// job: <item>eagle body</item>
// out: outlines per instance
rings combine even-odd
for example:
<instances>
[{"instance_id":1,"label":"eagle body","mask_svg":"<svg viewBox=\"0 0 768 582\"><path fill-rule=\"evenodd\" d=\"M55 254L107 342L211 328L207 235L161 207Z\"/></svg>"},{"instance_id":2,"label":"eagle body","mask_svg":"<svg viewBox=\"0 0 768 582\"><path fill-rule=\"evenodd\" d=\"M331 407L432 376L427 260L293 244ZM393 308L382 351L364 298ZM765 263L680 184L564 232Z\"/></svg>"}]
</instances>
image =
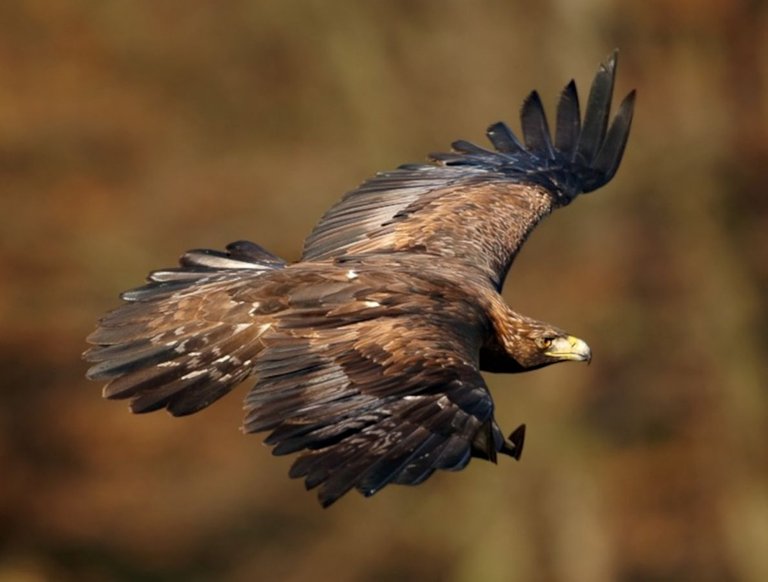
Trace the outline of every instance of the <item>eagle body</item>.
<instances>
[{"instance_id":1,"label":"eagle body","mask_svg":"<svg viewBox=\"0 0 768 582\"><path fill-rule=\"evenodd\" d=\"M536 92L523 103L523 143L504 124L496 123L487 131L495 150L487 150L463 141L453 143L453 152L432 155L432 164L411 164L379 174L352 191L326 213L306 240L301 260L291 265L254 243L242 241L228 245L225 251L195 250L183 254L178 267L153 271L145 285L122 294L125 304L103 317L89 339L89 378L105 382L106 398L129 399L134 413L166 409L176 417L196 412L208 406L251 376L257 381L245 398L244 432L269 432L266 441L275 454L299 453L290 474L317 491L324 507L354 488L368 496L390 483L418 485L437 470L461 470L473 456L495 461L499 452L519 459L525 434L523 425L505 437L494 419L492 399L480 371L520 373L563 361L588 361L592 356L586 343L549 324L518 314L505 304L499 292L515 256L534 227L549 213L609 181L618 168L630 128L635 93L625 98L611 126L607 125L617 55L601 66L592 88L583 122L573 81L562 93L554 142Z\"/></svg>"}]
</instances>

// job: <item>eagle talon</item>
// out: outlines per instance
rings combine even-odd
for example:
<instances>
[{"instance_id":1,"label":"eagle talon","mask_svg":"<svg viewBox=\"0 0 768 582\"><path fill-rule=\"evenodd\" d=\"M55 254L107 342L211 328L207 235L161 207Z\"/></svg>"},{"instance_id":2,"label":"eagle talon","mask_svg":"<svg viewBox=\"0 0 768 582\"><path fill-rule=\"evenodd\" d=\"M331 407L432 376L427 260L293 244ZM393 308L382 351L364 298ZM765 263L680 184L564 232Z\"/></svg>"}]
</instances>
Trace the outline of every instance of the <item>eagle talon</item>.
<instances>
[{"instance_id":1,"label":"eagle talon","mask_svg":"<svg viewBox=\"0 0 768 582\"><path fill-rule=\"evenodd\" d=\"M509 435L504 441L499 452L507 455L519 461L522 454L525 437L526 424L522 424Z\"/></svg>"}]
</instances>

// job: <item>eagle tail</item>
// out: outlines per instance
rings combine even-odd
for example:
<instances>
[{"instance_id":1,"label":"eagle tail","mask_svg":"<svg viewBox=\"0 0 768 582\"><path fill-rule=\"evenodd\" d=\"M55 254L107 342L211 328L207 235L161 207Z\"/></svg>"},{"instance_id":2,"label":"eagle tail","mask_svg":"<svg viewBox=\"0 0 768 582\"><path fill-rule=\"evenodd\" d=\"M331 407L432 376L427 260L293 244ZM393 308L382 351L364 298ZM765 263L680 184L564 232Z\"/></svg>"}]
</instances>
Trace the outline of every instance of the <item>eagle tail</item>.
<instances>
[{"instance_id":1,"label":"eagle tail","mask_svg":"<svg viewBox=\"0 0 768 582\"><path fill-rule=\"evenodd\" d=\"M229 291L243 285L253 285L254 279L285 266L285 262L253 243L241 241L229 245L226 251L200 250L189 251L180 260L180 267L151 272L145 286L121 294L125 304L106 315L87 341L95 346L84 353L84 358L93 364L87 375L89 379L107 381L103 394L108 399L130 399L132 412L141 413L166 408L176 417L197 412L223 396L252 373L254 357L263 348L259 339L269 324L249 314L252 305L231 299Z\"/></svg>"}]
</instances>

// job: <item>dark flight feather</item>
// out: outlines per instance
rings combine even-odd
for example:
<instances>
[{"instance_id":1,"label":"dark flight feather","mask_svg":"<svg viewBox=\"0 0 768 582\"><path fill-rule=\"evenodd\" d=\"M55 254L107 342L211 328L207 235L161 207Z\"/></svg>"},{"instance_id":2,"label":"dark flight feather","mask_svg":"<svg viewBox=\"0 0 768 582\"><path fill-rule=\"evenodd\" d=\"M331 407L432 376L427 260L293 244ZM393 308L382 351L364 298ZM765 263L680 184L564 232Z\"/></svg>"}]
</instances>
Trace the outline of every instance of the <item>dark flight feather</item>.
<instances>
[{"instance_id":1,"label":"dark flight feather","mask_svg":"<svg viewBox=\"0 0 768 582\"><path fill-rule=\"evenodd\" d=\"M581 131L581 117L579 100L575 82L571 80L562 91L558 105L555 142L555 148L567 159L572 160L576 149Z\"/></svg>"},{"instance_id":2,"label":"dark flight feather","mask_svg":"<svg viewBox=\"0 0 768 582\"><path fill-rule=\"evenodd\" d=\"M628 138L632 119L635 97L634 89L624 99L603 143L593 164L599 176L606 181L612 179L619 167ZM603 184L593 186L596 188Z\"/></svg>"},{"instance_id":3,"label":"dark flight feather","mask_svg":"<svg viewBox=\"0 0 768 582\"><path fill-rule=\"evenodd\" d=\"M555 155L545 111L538 92L533 91L523 103L521 114L521 125L527 149L532 153L538 156L542 156L547 159L554 159Z\"/></svg>"},{"instance_id":4,"label":"dark flight feather","mask_svg":"<svg viewBox=\"0 0 768 582\"><path fill-rule=\"evenodd\" d=\"M587 103L583 125L576 152L576 161L580 162L589 167L603 144L608 123L615 76L615 70L617 54L615 52L606 63L602 64L592 84Z\"/></svg>"},{"instance_id":5,"label":"dark flight feather","mask_svg":"<svg viewBox=\"0 0 768 582\"><path fill-rule=\"evenodd\" d=\"M515 135L505 123L498 122L491 125L487 131L487 135L490 140L497 151L507 154L523 154L526 150L525 146L521 144Z\"/></svg>"}]
</instances>

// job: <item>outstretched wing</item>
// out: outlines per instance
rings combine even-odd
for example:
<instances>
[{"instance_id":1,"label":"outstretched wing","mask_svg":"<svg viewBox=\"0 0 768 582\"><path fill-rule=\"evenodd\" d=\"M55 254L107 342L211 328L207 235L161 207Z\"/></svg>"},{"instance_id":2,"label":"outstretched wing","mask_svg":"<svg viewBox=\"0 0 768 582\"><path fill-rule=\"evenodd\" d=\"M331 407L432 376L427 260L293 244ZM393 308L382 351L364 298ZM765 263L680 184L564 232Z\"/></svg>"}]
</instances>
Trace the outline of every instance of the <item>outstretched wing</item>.
<instances>
[{"instance_id":1,"label":"outstretched wing","mask_svg":"<svg viewBox=\"0 0 768 582\"><path fill-rule=\"evenodd\" d=\"M271 431L266 441L277 455L304 451L291 468L291 477L304 478L308 489L319 487L319 500L326 507L354 487L368 497L390 483L418 485L438 469L461 470L473 455L494 460L499 450L518 458L522 442L505 440L493 420L493 405L489 392L469 353L468 343L453 330L424 317L410 315L363 321L337 328L293 328L284 321L278 323L282 330L265 337L266 348L259 356L255 371L260 380L246 398L246 432Z\"/></svg>"},{"instance_id":2,"label":"outstretched wing","mask_svg":"<svg viewBox=\"0 0 768 582\"><path fill-rule=\"evenodd\" d=\"M618 169L628 137L633 113L634 90L624 99L610 127L608 123L614 83L617 56L615 52L600 68L593 82L582 123L575 82L571 81L563 91L558 105L556 130L553 142L539 95L534 90L524 102L521 113L523 143L502 123L493 124L486 132L496 151L490 151L465 141L454 141L452 153L432 154L433 165L405 165L393 171L381 173L349 193L327 212L306 240L302 260L314 260L357 253L407 251L459 258L482 269L499 289L517 251L536 224L553 209L570 203L578 194L593 191L610 181Z\"/></svg>"}]
</instances>

